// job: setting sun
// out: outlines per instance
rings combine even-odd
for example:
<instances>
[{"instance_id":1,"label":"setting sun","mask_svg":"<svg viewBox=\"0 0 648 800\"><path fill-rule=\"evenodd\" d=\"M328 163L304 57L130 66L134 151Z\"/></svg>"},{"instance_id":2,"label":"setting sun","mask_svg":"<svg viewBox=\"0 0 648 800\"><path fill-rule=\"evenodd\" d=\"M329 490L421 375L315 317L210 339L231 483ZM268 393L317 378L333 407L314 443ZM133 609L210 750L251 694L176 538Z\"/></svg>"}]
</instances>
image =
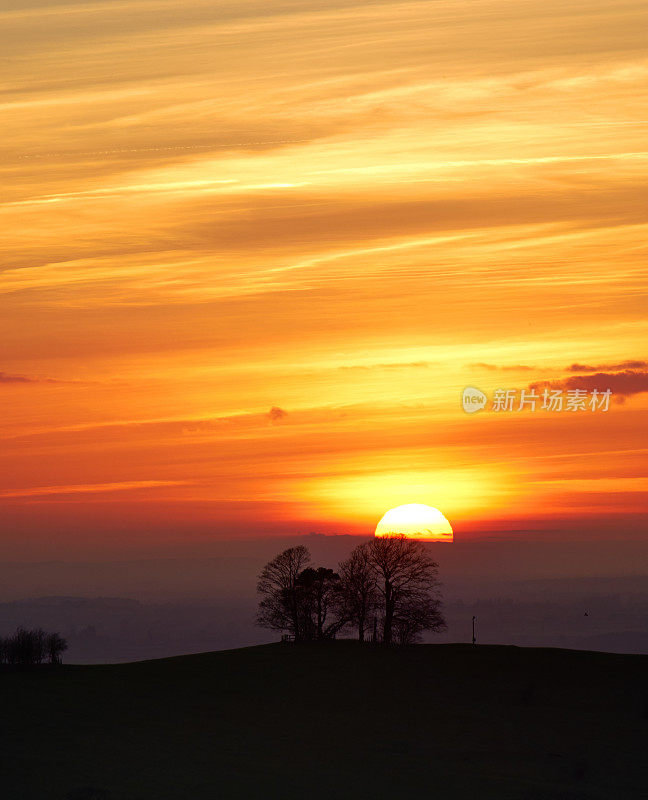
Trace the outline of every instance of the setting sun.
<instances>
[{"instance_id":1,"label":"setting sun","mask_svg":"<svg viewBox=\"0 0 648 800\"><path fill-rule=\"evenodd\" d=\"M412 538L433 541L453 542L453 530L448 520L438 509L422 504L406 504L391 509L384 514L377 526L375 532L376 537L403 535L408 538Z\"/></svg>"}]
</instances>

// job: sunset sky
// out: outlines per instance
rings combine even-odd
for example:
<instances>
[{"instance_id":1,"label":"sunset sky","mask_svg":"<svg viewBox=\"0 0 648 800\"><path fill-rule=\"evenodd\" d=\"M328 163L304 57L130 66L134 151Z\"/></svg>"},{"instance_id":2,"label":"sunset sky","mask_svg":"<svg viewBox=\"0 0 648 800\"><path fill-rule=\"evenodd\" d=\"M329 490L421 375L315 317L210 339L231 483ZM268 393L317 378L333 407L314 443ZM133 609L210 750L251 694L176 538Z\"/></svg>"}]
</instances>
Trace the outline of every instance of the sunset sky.
<instances>
[{"instance_id":1,"label":"sunset sky","mask_svg":"<svg viewBox=\"0 0 648 800\"><path fill-rule=\"evenodd\" d=\"M98 554L109 548L308 532L370 534L386 509L406 502L439 507L461 536L639 537L647 516L648 378L646 171L647 10L644 0L457 0L433 2L360 2L352 0L110 0L79 2L1 0L3 36L0 322L1 538L5 558L46 550L65 558L80 545ZM609 411L463 412L462 388L528 390L528 386L614 390Z\"/></svg>"}]
</instances>

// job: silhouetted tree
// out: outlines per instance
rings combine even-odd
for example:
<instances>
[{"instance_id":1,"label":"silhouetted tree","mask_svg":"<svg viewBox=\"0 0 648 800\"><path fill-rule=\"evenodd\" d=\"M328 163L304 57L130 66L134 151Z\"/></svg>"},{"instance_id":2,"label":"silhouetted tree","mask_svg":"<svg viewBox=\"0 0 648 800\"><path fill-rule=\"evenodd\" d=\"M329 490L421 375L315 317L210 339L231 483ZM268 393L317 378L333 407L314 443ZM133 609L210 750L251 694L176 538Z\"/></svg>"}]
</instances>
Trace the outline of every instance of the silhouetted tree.
<instances>
[{"instance_id":1,"label":"silhouetted tree","mask_svg":"<svg viewBox=\"0 0 648 800\"><path fill-rule=\"evenodd\" d=\"M367 543L369 563L376 575L382 615L382 641L386 644L391 644L394 638L405 643L416 641L424 630L440 631L446 627L441 612L441 603L437 578L438 566L427 553L424 543L399 535L374 538Z\"/></svg>"},{"instance_id":2,"label":"silhouetted tree","mask_svg":"<svg viewBox=\"0 0 648 800\"><path fill-rule=\"evenodd\" d=\"M312 559L307 548L301 545L296 547L286 549L265 565L258 579L257 590L261 596L257 617L257 624L273 630L287 631L293 635L296 641L304 639L303 613L300 603L303 587L298 585L299 575Z\"/></svg>"},{"instance_id":3,"label":"silhouetted tree","mask_svg":"<svg viewBox=\"0 0 648 800\"><path fill-rule=\"evenodd\" d=\"M47 650L46 646L47 634L41 628L35 629L30 632L33 638L33 655L35 664L41 664L47 658Z\"/></svg>"},{"instance_id":4,"label":"silhouetted tree","mask_svg":"<svg viewBox=\"0 0 648 800\"><path fill-rule=\"evenodd\" d=\"M67 648L67 643L58 633L48 634L41 629L35 629L29 630L19 627L14 634L0 640L0 663L22 666L38 665L49 659L50 663L60 663L62 654Z\"/></svg>"},{"instance_id":5,"label":"silhouetted tree","mask_svg":"<svg viewBox=\"0 0 648 800\"><path fill-rule=\"evenodd\" d=\"M445 629L446 625L441 612L440 601L425 590L412 592L397 602L392 625L393 636L399 644L410 644L420 641L422 632L427 630L438 631Z\"/></svg>"},{"instance_id":6,"label":"silhouetted tree","mask_svg":"<svg viewBox=\"0 0 648 800\"><path fill-rule=\"evenodd\" d=\"M437 578L438 565L432 560L422 542L397 535L373 539L355 548L348 559L340 564L339 573L324 567L309 567L310 553L303 545L287 549L266 564L259 577L257 589L261 596L256 623L273 630L287 631L298 641L334 638L339 631L351 623L357 626L359 639L363 642L369 617L379 615L382 627L382 640L386 645L395 641L406 644L418 641L422 632L427 630L438 631L445 628Z\"/></svg>"},{"instance_id":7,"label":"silhouetted tree","mask_svg":"<svg viewBox=\"0 0 648 800\"><path fill-rule=\"evenodd\" d=\"M339 564L343 602L343 615L348 617L349 621L357 626L359 641L364 641L366 627L377 602L377 575L370 561L368 542L354 548L349 558Z\"/></svg>"},{"instance_id":8,"label":"silhouetted tree","mask_svg":"<svg viewBox=\"0 0 648 800\"><path fill-rule=\"evenodd\" d=\"M67 641L61 637L59 633L55 632L47 635L45 642L47 657L49 658L50 664L60 664L62 659L62 654L68 647Z\"/></svg>"},{"instance_id":9,"label":"silhouetted tree","mask_svg":"<svg viewBox=\"0 0 648 800\"><path fill-rule=\"evenodd\" d=\"M21 627L17 629L15 633L9 640L9 645L10 663L23 665L27 666L42 663L45 656L45 632L40 629L27 630Z\"/></svg>"},{"instance_id":10,"label":"silhouetted tree","mask_svg":"<svg viewBox=\"0 0 648 800\"><path fill-rule=\"evenodd\" d=\"M331 569L323 567L309 568L303 570L297 578L298 600L302 622L302 638L307 640L314 639L318 640L334 638L340 629L349 621L344 613L341 601L341 586L340 575Z\"/></svg>"}]
</instances>

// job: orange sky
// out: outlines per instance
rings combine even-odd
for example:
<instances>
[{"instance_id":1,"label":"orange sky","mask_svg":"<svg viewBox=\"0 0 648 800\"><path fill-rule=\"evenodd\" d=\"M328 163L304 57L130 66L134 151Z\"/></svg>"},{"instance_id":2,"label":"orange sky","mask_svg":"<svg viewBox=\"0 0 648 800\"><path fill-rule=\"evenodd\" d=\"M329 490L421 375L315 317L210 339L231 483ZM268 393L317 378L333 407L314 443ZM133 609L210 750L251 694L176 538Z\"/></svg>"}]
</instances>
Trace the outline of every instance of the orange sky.
<instances>
[{"instance_id":1,"label":"orange sky","mask_svg":"<svg viewBox=\"0 0 648 800\"><path fill-rule=\"evenodd\" d=\"M645 3L538 0L423 2L145 0L59 3L54 0L4 0L0 17L5 40L1 106L2 234L0 403L3 539L8 554L27 538L72 551L81 537L100 547L112 537L155 542L308 530L370 532L388 507L413 501L441 508L459 534L540 526L606 536L625 535L645 515L648 387L645 247L646 95ZM582 378L624 388L608 412L463 413L459 398L463 387L522 389L534 383Z\"/></svg>"}]
</instances>

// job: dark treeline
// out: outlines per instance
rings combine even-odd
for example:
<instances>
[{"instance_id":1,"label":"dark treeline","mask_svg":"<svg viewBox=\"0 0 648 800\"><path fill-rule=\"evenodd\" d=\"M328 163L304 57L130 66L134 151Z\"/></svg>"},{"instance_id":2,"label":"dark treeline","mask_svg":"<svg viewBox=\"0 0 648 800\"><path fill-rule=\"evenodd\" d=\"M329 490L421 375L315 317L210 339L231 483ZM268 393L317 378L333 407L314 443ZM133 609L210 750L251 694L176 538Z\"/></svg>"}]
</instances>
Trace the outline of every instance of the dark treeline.
<instances>
[{"instance_id":1,"label":"dark treeline","mask_svg":"<svg viewBox=\"0 0 648 800\"><path fill-rule=\"evenodd\" d=\"M337 571L326 567L312 567L309 550L302 545L285 550L266 565L259 576L257 589L261 597L256 621L260 626L283 632L297 641L306 641L332 639L342 632L355 630L360 641L368 639L385 643L409 644L420 641L423 631L441 631L446 627L441 611L437 564L432 560L423 542L401 536L390 536L373 539L356 547L348 558L338 565Z\"/></svg>"},{"instance_id":2,"label":"dark treeline","mask_svg":"<svg viewBox=\"0 0 648 800\"><path fill-rule=\"evenodd\" d=\"M40 629L32 629L18 628L14 634L7 637L0 637L0 664L23 666L28 666L46 663L53 664L61 664L62 654L67 648L67 641L57 633L48 633Z\"/></svg>"}]
</instances>

